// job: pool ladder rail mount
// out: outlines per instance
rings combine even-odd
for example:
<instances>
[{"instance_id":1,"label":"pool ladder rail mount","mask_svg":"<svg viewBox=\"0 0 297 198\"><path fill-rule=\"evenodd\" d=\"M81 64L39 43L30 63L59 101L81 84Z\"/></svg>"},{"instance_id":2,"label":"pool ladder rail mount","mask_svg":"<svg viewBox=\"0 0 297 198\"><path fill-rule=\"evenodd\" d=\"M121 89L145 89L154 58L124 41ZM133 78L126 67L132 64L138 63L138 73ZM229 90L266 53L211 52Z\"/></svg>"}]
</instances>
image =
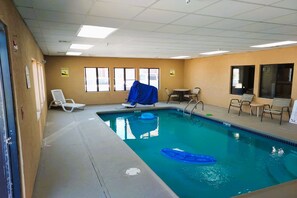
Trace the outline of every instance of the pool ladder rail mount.
<instances>
[{"instance_id":1,"label":"pool ladder rail mount","mask_svg":"<svg viewBox=\"0 0 297 198\"><path fill-rule=\"evenodd\" d=\"M192 102L193 101L195 100L196 102L194 106L191 110L190 112L190 116L191 116L195 108L197 108L197 105L200 104L202 105L202 110L204 110L204 105L203 101L200 100L196 101L195 99L191 99L187 104L183 110L183 116L186 112L186 110L188 107Z\"/></svg>"}]
</instances>

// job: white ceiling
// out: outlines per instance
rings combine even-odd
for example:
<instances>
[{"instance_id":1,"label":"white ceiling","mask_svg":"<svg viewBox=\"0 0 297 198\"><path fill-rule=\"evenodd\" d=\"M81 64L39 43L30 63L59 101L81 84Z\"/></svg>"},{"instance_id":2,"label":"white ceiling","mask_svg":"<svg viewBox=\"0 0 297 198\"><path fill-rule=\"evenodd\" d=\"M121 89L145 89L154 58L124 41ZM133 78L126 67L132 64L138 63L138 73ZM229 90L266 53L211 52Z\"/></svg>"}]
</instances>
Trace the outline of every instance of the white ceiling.
<instances>
[{"instance_id":1,"label":"white ceiling","mask_svg":"<svg viewBox=\"0 0 297 198\"><path fill-rule=\"evenodd\" d=\"M16 6L31 31L44 54L49 55L65 55L67 51L83 51L82 56L113 57L158 58L167 58L184 55L192 57L200 57L201 52L220 50L226 50L234 53L257 50L249 46L288 40L297 40L297 0L191 0L187 5L186 0L13 0ZM76 36L81 25L93 25L118 28L118 30L105 39L98 39L82 38ZM71 43L78 44L92 44L96 46L88 50L70 50Z\"/></svg>"}]
</instances>

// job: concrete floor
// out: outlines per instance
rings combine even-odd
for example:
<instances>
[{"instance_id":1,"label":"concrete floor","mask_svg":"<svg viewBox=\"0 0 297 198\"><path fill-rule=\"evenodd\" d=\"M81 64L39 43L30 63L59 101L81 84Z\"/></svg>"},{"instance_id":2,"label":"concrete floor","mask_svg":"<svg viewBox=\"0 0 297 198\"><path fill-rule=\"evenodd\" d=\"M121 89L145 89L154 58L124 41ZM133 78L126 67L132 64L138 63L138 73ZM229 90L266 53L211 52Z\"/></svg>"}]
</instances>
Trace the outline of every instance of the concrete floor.
<instances>
[{"instance_id":1,"label":"concrete floor","mask_svg":"<svg viewBox=\"0 0 297 198\"><path fill-rule=\"evenodd\" d=\"M127 197L131 198L135 197L176 197L175 193L110 129L96 114L96 112L122 111L151 108L175 107L183 109L186 103L176 104L178 103L159 103L154 107L138 106L133 109L125 109L120 104L116 105L108 105L88 106L83 110L78 110L71 113L66 113L59 109L49 110L46 125L40 163L35 185L33 197L36 198L77 198L86 197L90 198L97 197ZM297 143L297 125L291 124L285 121L280 126L277 119L264 118L262 123L259 117L249 115L249 113L243 113L238 117L237 112L239 111L233 110L228 114L227 109L213 106L205 105L204 112L199 105L195 113L203 115L212 114L211 118L221 120L236 125L249 128L253 130L296 143ZM297 180L286 184L268 188L244 195L242 197L276 197L280 194L284 197L297 197ZM141 170L140 174L133 176L129 176L125 173L128 168L137 168ZM187 109L191 109L192 105Z\"/></svg>"}]
</instances>

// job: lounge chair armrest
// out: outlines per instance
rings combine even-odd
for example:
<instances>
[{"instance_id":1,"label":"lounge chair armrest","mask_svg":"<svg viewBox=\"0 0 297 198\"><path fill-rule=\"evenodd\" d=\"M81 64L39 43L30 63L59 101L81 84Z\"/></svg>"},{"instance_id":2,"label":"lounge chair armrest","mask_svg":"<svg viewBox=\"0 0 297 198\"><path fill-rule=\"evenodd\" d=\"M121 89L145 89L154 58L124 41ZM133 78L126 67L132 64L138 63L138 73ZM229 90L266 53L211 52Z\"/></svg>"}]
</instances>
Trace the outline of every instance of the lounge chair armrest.
<instances>
[{"instance_id":1,"label":"lounge chair armrest","mask_svg":"<svg viewBox=\"0 0 297 198\"><path fill-rule=\"evenodd\" d=\"M73 99L72 99L65 99L65 101L71 101L74 105L75 103Z\"/></svg>"}]
</instances>

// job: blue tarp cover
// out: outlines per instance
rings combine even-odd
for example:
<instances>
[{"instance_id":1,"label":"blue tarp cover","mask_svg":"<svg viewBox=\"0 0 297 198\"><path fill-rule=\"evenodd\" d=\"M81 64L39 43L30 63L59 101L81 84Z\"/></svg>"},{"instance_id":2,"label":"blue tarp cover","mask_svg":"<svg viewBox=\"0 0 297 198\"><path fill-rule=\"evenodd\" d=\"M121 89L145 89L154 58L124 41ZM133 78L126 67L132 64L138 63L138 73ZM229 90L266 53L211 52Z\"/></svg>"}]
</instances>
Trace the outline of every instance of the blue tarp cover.
<instances>
[{"instance_id":1,"label":"blue tarp cover","mask_svg":"<svg viewBox=\"0 0 297 198\"><path fill-rule=\"evenodd\" d=\"M127 102L131 103L131 105L133 105L137 103L145 105L151 105L156 103L157 101L158 103L158 91L156 87L140 83L139 81L135 81L132 86L129 93L128 100Z\"/></svg>"}]
</instances>

